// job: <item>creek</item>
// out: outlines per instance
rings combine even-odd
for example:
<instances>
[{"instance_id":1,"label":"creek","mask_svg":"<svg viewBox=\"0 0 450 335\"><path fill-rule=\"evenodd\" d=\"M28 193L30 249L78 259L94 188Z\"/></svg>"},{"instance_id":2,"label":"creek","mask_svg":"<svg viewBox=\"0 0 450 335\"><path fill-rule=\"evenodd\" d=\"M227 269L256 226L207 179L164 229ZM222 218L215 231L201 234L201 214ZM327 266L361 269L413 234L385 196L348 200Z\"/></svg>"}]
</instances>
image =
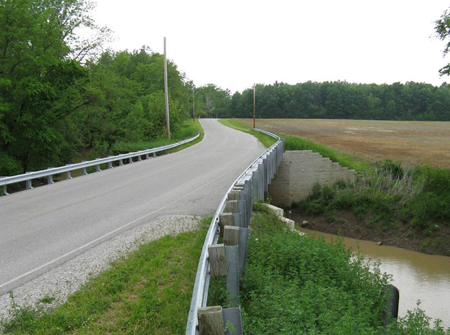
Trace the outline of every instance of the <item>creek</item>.
<instances>
[{"instance_id":1,"label":"creek","mask_svg":"<svg viewBox=\"0 0 450 335\"><path fill-rule=\"evenodd\" d=\"M431 323L436 319L441 319L443 328L450 328L450 257L443 256L429 255L390 246L379 245L375 242L347 238L343 238L343 242L347 248L351 248L354 250L360 250L361 254L375 262L380 262L380 271L393 275L393 280L392 284L398 288L400 292L399 317L403 317L407 315L407 311L415 309L418 301L420 300L420 308L425 311L426 315L433 317ZM337 236L301 228L300 230L307 234L312 234L318 236L323 236L325 240L330 241L337 238Z\"/></svg>"}]
</instances>

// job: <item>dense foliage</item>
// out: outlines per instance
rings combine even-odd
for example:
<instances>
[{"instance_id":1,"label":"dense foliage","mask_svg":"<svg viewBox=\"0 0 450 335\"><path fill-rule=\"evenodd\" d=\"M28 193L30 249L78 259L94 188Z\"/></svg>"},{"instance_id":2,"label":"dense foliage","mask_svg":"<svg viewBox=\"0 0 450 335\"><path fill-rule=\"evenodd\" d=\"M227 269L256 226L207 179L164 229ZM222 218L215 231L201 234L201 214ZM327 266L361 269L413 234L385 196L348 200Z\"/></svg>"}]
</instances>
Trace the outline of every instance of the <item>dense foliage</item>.
<instances>
[{"instance_id":1,"label":"dense foliage","mask_svg":"<svg viewBox=\"0 0 450 335\"><path fill-rule=\"evenodd\" d=\"M450 120L450 86L446 84L436 87L430 84L410 82L403 84L399 83L378 85L374 84L356 84L338 81L340 82L307 82L294 85L279 83L271 85L256 85L256 109L258 118L313 118L346 119L395 120L441 120L445 121ZM231 99L231 112L233 117L252 118L253 91L249 89L242 93L235 93Z\"/></svg>"},{"instance_id":2,"label":"dense foliage","mask_svg":"<svg viewBox=\"0 0 450 335\"><path fill-rule=\"evenodd\" d=\"M0 104L0 175L10 175L54 166L70 162L79 151L93 149L102 154L108 153L116 141L131 142L160 138L165 132L165 112L163 78L163 57L147 48L132 52L101 52L98 46L110 36L108 29L95 26L90 16L93 6L88 0L1 0L0 5ZM175 64L168 62L171 118L171 131L176 135L182 121L186 119L191 110L191 96L192 86L178 70ZM80 38L77 33L81 28L86 38Z\"/></svg>"},{"instance_id":3,"label":"dense foliage","mask_svg":"<svg viewBox=\"0 0 450 335\"><path fill-rule=\"evenodd\" d=\"M410 312L406 318L394 321L385 329L382 328L385 316L386 296L382 295L383 288L389 281L389 276L380 273L376 266L371 270L368 263L360 257L356 257L338 241L333 244L327 243L322 239L316 239L288 231L278 218L269 213L256 215L253 219L251 236L249 240L248 261L245 274L241 280L241 302L244 330L245 334L383 334L449 334L450 330L446 331L438 324L432 329L429 325L430 319L419 309Z\"/></svg>"}]
</instances>

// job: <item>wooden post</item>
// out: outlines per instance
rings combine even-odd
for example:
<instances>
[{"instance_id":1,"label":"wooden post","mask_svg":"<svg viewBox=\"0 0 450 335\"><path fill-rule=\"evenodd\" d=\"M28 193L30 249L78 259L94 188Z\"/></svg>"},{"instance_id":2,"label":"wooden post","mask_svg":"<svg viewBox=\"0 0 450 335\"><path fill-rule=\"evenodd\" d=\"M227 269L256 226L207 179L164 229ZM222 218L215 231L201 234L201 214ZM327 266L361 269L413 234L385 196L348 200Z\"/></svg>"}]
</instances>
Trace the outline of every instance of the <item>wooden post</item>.
<instances>
[{"instance_id":1,"label":"wooden post","mask_svg":"<svg viewBox=\"0 0 450 335\"><path fill-rule=\"evenodd\" d=\"M224 244L218 244L216 245L212 245L208 247L209 260L210 266L210 272L211 276L224 276L227 274L226 257L225 252L225 248Z\"/></svg>"},{"instance_id":2,"label":"wooden post","mask_svg":"<svg viewBox=\"0 0 450 335\"><path fill-rule=\"evenodd\" d=\"M232 226L234 225L233 214L231 213L222 213L224 214L220 214L219 218L220 232L220 236L223 237L224 231L224 227L227 226Z\"/></svg>"},{"instance_id":3,"label":"wooden post","mask_svg":"<svg viewBox=\"0 0 450 335\"><path fill-rule=\"evenodd\" d=\"M197 312L198 318L199 331L199 335L224 335L224 328L222 312L222 306L210 306L212 307L198 308Z\"/></svg>"},{"instance_id":4,"label":"wooden post","mask_svg":"<svg viewBox=\"0 0 450 335\"><path fill-rule=\"evenodd\" d=\"M238 213L239 208L238 205L238 201L236 200L229 200L231 201L226 201L225 207L225 211L228 212L234 213Z\"/></svg>"},{"instance_id":5,"label":"wooden post","mask_svg":"<svg viewBox=\"0 0 450 335\"><path fill-rule=\"evenodd\" d=\"M253 88L253 128L256 128L256 83Z\"/></svg>"},{"instance_id":6,"label":"wooden post","mask_svg":"<svg viewBox=\"0 0 450 335\"><path fill-rule=\"evenodd\" d=\"M224 242L225 246L235 246L239 244L239 227L229 226L225 226L224 229Z\"/></svg>"},{"instance_id":7,"label":"wooden post","mask_svg":"<svg viewBox=\"0 0 450 335\"><path fill-rule=\"evenodd\" d=\"M240 192L236 190L233 190L229 192L228 195L227 199L230 200L239 200L240 196Z\"/></svg>"}]
</instances>

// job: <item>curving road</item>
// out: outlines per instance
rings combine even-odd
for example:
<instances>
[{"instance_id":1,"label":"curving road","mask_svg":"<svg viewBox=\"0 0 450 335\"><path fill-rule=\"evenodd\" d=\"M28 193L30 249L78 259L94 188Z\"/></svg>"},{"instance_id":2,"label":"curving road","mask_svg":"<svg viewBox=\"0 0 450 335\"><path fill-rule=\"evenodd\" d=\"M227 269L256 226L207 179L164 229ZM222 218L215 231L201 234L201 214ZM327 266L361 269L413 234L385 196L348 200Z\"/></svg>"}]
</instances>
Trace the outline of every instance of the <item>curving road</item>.
<instances>
[{"instance_id":1,"label":"curving road","mask_svg":"<svg viewBox=\"0 0 450 335\"><path fill-rule=\"evenodd\" d=\"M176 153L116 168L6 196L0 198L0 296L12 290L80 255L90 249L132 228L155 221L160 217L168 215L189 215L208 216L213 214L225 192L238 175L260 154L264 151L264 147L252 136L223 126L216 120L200 120L205 133L205 138L201 143Z\"/></svg>"}]
</instances>

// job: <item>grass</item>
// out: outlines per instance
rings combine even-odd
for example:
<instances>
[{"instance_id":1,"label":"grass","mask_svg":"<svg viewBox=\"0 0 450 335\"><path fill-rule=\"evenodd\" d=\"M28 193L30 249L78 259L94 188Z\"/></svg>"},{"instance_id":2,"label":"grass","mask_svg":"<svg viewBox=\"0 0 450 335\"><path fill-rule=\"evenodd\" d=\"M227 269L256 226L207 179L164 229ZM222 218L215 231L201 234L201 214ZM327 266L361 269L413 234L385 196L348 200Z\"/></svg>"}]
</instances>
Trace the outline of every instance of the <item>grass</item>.
<instances>
[{"instance_id":1,"label":"grass","mask_svg":"<svg viewBox=\"0 0 450 335\"><path fill-rule=\"evenodd\" d=\"M11 311L13 318L9 321L2 321L3 332L19 334L60 334L69 332L80 334L127 333L150 334L184 334L198 262L206 233L208 221L204 220L199 230L180 234L176 236L167 236L143 246L124 259L114 262L111 268L89 282L80 290L69 298L67 302L54 310L46 312L29 308L16 308ZM42 302L52 301L52 297L45 296Z\"/></svg>"},{"instance_id":2,"label":"grass","mask_svg":"<svg viewBox=\"0 0 450 335\"><path fill-rule=\"evenodd\" d=\"M239 120L235 119L220 119L219 122L226 126L230 127L237 130L250 134L254 136L267 148L268 148L274 144L277 140L270 136L253 130L251 127L243 123Z\"/></svg>"},{"instance_id":3,"label":"grass","mask_svg":"<svg viewBox=\"0 0 450 335\"><path fill-rule=\"evenodd\" d=\"M112 151L117 154L143 150L162 146L170 144L175 143L182 140L193 137L200 133L200 138L181 147L185 148L191 146L197 143L203 139L203 130L198 120L186 120L183 124L180 129L176 134L172 134L172 138L170 139L165 138L157 139L150 141L126 142L117 142L112 146ZM177 150L181 150L180 148Z\"/></svg>"},{"instance_id":4,"label":"grass","mask_svg":"<svg viewBox=\"0 0 450 335\"><path fill-rule=\"evenodd\" d=\"M241 307L245 334L415 334L450 334L450 330L444 331L439 323L432 329L429 325L430 320L420 309L410 312L406 318L391 323L386 330L382 327L385 316L385 308L389 298L381 293L390 280L390 275L381 274L376 265L371 265L360 256L355 257L350 250L346 250L339 239L330 244L321 239L316 239L288 231L283 223L271 213L263 211L253 217L245 275L241 279ZM217 290L213 293L213 299L225 301L224 295Z\"/></svg>"},{"instance_id":5,"label":"grass","mask_svg":"<svg viewBox=\"0 0 450 335\"><path fill-rule=\"evenodd\" d=\"M293 136L282 136L285 140L285 150L311 150L331 159L332 161L337 162L342 166L347 167L361 173L371 171L373 170L373 164L369 162L362 161L348 154L339 151L314 142L310 140L305 139Z\"/></svg>"}]
</instances>

